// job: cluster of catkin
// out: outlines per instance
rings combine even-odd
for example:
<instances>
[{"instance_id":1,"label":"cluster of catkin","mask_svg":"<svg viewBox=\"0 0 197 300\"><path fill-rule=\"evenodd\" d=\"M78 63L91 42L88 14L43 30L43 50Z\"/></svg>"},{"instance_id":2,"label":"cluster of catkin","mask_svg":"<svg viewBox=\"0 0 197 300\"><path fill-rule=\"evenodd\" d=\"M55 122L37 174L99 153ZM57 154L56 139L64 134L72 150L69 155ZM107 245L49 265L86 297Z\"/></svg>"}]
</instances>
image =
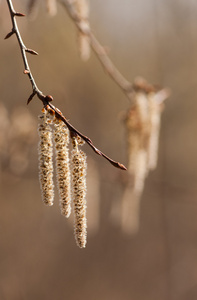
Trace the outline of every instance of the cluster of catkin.
<instances>
[{"instance_id":1,"label":"cluster of catkin","mask_svg":"<svg viewBox=\"0 0 197 300\"><path fill-rule=\"evenodd\" d=\"M74 231L77 244L80 248L84 248L86 245L87 230L86 209L86 172L87 166L85 153L77 147L83 143L79 136L70 136L70 132L64 123L60 119L56 118L50 110L43 109L42 113L39 117L39 123L38 130L40 138L38 150L39 156L39 178L43 202L49 206L53 205L54 197L54 183L53 178L54 174L53 165L53 143L55 147L56 165L56 173L57 185L59 193L60 205L62 215L68 218L71 212L71 202L73 202L74 216ZM71 152L71 159L69 159L69 142L71 138L73 148Z\"/></svg>"},{"instance_id":2,"label":"cluster of catkin","mask_svg":"<svg viewBox=\"0 0 197 300\"><path fill-rule=\"evenodd\" d=\"M157 164L158 145L160 126L160 121L162 109L162 105L155 92L150 92L138 91L135 95L134 104L127 113L125 120L127 139L128 170L129 178L125 188L122 201L121 220L123 230L127 232L137 232L139 225L139 212L140 198L143 191L145 179L149 172L151 170L155 169Z\"/></svg>"}]
</instances>

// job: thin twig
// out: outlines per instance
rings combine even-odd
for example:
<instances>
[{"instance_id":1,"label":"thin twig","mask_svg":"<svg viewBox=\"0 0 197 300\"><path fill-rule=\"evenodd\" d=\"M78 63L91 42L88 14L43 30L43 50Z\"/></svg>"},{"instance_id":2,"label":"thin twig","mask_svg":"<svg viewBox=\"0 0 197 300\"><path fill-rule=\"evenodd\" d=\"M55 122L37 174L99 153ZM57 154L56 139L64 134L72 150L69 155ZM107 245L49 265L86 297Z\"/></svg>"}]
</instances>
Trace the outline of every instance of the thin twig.
<instances>
[{"instance_id":1,"label":"thin twig","mask_svg":"<svg viewBox=\"0 0 197 300\"><path fill-rule=\"evenodd\" d=\"M25 68L24 73L27 74L30 80L34 94L37 94L37 96L42 98L44 96L43 94L38 88L32 75L28 62L26 54L26 52L28 52L32 54L36 54L38 53L31 49L28 49L24 44L19 31L15 17L18 16L26 16L23 14L15 12L13 5L11 0L7 0L7 2L9 9L11 17L13 27L11 33L10 31L11 37L12 34L16 34L16 35L19 45L21 51L22 57L24 64ZM6 37L7 39L8 37L9 33Z\"/></svg>"},{"instance_id":2,"label":"thin twig","mask_svg":"<svg viewBox=\"0 0 197 300\"><path fill-rule=\"evenodd\" d=\"M31 49L28 49L25 45L20 34L15 17L20 16L25 16L24 14L15 12L12 2L12 0L7 0L7 2L12 22L12 31L6 35L5 39L9 38L10 37L15 33L18 41L22 56L23 62L25 67L24 74L27 74L30 80L32 87L33 92L32 93L29 98L27 103L28 103L32 100L35 95L41 100L45 108L49 109L50 108L55 113L56 117L62 120L66 125L72 134L76 134L80 136L94 151L94 152L103 157L107 160L114 166L123 170L126 170L126 167L122 164L113 160L97 149L89 138L81 133L71 125L63 115L60 110L55 107L55 106L51 104L52 99L53 100L52 96L45 96L38 88L35 81L30 69L27 58L26 53L27 52L33 54L37 54L37 52Z\"/></svg>"},{"instance_id":3,"label":"thin twig","mask_svg":"<svg viewBox=\"0 0 197 300\"><path fill-rule=\"evenodd\" d=\"M113 80L121 89L125 94L131 103L133 100L133 95L135 92L135 88L120 72L113 63L107 54L104 48L97 39L94 35L89 27L85 26L83 20L79 17L78 13L73 4L74 0L59 0L59 1L66 9L69 15L80 32L89 36L90 42L91 47L94 52L101 63L104 69Z\"/></svg>"}]
</instances>

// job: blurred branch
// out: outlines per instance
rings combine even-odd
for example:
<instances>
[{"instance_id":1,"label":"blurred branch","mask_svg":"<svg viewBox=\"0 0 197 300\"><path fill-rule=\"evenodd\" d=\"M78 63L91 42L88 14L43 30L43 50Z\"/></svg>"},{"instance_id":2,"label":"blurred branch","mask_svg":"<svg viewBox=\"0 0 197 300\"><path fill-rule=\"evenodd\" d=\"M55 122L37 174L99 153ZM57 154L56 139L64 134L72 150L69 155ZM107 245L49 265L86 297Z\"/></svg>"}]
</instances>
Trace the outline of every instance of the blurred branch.
<instances>
[{"instance_id":1,"label":"blurred branch","mask_svg":"<svg viewBox=\"0 0 197 300\"><path fill-rule=\"evenodd\" d=\"M35 51L31 49L29 49L25 46L19 31L15 17L20 17L25 16L25 15L21 13L15 12L12 2L12 0L7 0L7 2L12 22L12 27L13 25L11 32L6 35L5 39L7 39L13 35L15 33L18 41L22 56L23 62L25 67L24 74L27 74L30 80L32 87L33 92L32 93L29 98L27 102L28 105L35 95L41 100L45 108L49 109L49 107L54 112L56 117L62 120L66 125L70 131L71 135L79 135L94 151L94 152L103 157L107 160L114 166L121 169L126 170L126 167L118 162L114 161L99 150L97 149L89 138L81 133L71 125L63 115L60 110L50 103L53 99L53 97L48 95L46 96L39 90L37 86L33 76L30 69L27 58L26 53L29 53L35 55L39 54Z\"/></svg>"},{"instance_id":2,"label":"blurred branch","mask_svg":"<svg viewBox=\"0 0 197 300\"><path fill-rule=\"evenodd\" d=\"M89 26L87 26L85 22L80 17L76 9L75 10L74 2L76 1L70 0L59 0L59 1L66 9L69 15L75 24L78 30L84 34L89 36L90 42L91 47L94 52L102 65L104 69L107 73L113 80L122 90L130 101L132 102L133 98L133 95L135 91L135 87L124 77L113 63L107 54L104 48L97 39L92 32Z\"/></svg>"},{"instance_id":3,"label":"blurred branch","mask_svg":"<svg viewBox=\"0 0 197 300\"><path fill-rule=\"evenodd\" d=\"M91 28L83 18L81 18L74 4L79 0L59 0L59 1L67 11L70 17L76 26L79 31L80 32L89 37L91 47L104 69L104 70L120 88L124 93L129 100L132 105L134 101L135 103L134 97L136 92L141 91L146 93L155 92L160 92L161 88L148 83L144 78L140 77L136 78L133 84L126 79L114 64L103 47L92 32ZM166 89L162 89L163 93L163 97L159 98L159 102L163 102L169 96L170 92L169 89L164 88Z\"/></svg>"}]
</instances>

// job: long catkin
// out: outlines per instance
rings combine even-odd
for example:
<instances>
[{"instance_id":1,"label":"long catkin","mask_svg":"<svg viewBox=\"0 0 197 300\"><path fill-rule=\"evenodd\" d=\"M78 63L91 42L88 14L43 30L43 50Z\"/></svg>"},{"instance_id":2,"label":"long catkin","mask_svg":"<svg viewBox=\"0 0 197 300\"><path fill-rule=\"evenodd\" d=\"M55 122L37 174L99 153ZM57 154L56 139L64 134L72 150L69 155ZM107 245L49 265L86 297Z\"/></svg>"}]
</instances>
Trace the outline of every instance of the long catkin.
<instances>
[{"instance_id":1,"label":"long catkin","mask_svg":"<svg viewBox=\"0 0 197 300\"><path fill-rule=\"evenodd\" d=\"M48 114L45 110L42 115L39 116L40 123L38 127L38 131L40 138L39 145L38 145L39 167L39 177L40 185L41 189L42 199L45 204L49 206L53 205L54 197L53 171L53 152L52 135L52 131L50 126L48 122L49 120L47 114Z\"/></svg>"},{"instance_id":2,"label":"long catkin","mask_svg":"<svg viewBox=\"0 0 197 300\"><path fill-rule=\"evenodd\" d=\"M81 248L84 248L86 245L87 230L86 207L86 170L87 166L86 161L86 156L83 151L74 148L72 151L72 169L73 191L73 195L74 217L74 224L75 228L74 229L75 237L77 245Z\"/></svg>"},{"instance_id":3,"label":"long catkin","mask_svg":"<svg viewBox=\"0 0 197 300\"><path fill-rule=\"evenodd\" d=\"M58 188L60 201L61 214L68 218L70 216L71 210L71 198L70 177L69 155L69 150L68 146L69 142L69 132L62 121L57 120L55 123L54 138L55 145L56 151L56 172Z\"/></svg>"}]
</instances>

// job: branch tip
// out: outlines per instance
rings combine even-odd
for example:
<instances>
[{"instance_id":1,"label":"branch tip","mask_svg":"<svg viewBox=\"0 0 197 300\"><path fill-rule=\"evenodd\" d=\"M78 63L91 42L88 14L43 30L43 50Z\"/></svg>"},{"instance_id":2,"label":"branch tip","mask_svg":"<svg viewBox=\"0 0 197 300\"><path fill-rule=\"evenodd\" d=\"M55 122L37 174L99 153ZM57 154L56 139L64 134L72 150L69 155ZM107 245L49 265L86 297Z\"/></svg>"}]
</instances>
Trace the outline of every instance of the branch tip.
<instances>
[{"instance_id":1,"label":"branch tip","mask_svg":"<svg viewBox=\"0 0 197 300\"><path fill-rule=\"evenodd\" d=\"M25 14L17 12L16 13L15 11L14 16L23 17L25 16Z\"/></svg>"},{"instance_id":2,"label":"branch tip","mask_svg":"<svg viewBox=\"0 0 197 300\"><path fill-rule=\"evenodd\" d=\"M118 168L119 168L123 170L127 170L127 169L123 164L119 163L118 164Z\"/></svg>"},{"instance_id":3,"label":"branch tip","mask_svg":"<svg viewBox=\"0 0 197 300\"><path fill-rule=\"evenodd\" d=\"M38 55L38 52L35 51L31 49L26 48L25 51L33 55Z\"/></svg>"},{"instance_id":4,"label":"branch tip","mask_svg":"<svg viewBox=\"0 0 197 300\"><path fill-rule=\"evenodd\" d=\"M27 105L31 102L33 98L36 94L34 91L30 96L27 101ZM26 70L25 69L25 71L26 71Z\"/></svg>"},{"instance_id":5,"label":"branch tip","mask_svg":"<svg viewBox=\"0 0 197 300\"><path fill-rule=\"evenodd\" d=\"M4 39L7 39L11 37L15 32L13 30L7 34Z\"/></svg>"}]
</instances>

